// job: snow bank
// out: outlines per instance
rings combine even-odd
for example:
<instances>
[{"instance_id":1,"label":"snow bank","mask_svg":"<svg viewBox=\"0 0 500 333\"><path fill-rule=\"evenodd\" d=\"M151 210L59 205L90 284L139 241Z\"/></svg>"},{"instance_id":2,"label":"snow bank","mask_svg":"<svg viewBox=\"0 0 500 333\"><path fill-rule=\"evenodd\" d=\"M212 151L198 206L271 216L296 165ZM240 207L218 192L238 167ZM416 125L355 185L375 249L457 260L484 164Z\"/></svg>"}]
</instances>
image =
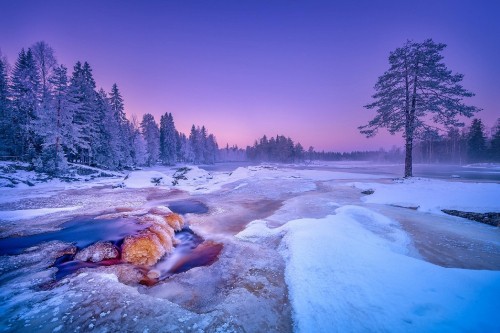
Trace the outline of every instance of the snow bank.
<instances>
[{"instance_id":1,"label":"snow bank","mask_svg":"<svg viewBox=\"0 0 500 333\"><path fill-rule=\"evenodd\" d=\"M23 220L37 217L49 214L66 211L70 211L78 209L83 206L71 206L73 207L53 208L31 209L20 210L4 211L0 211L0 220L9 221L19 220Z\"/></svg>"},{"instance_id":2,"label":"snow bank","mask_svg":"<svg viewBox=\"0 0 500 333\"><path fill-rule=\"evenodd\" d=\"M157 186L171 186L173 181L172 177L158 171L134 171L129 174L123 182L123 186L130 188L141 188Z\"/></svg>"},{"instance_id":3,"label":"snow bank","mask_svg":"<svg viewBox=\"0 0 500 333\"><path fill-rule=\"evenodd\" d=\"M179 186L183 187L192 188L196 189L197 187L204 186L208 186L213 177L208 171L201 169L196 166L185 166L187 167L180 168L174 173L173 177Z\"/></svg>"},{"instance_id":4,"label":"snow bank","mask_svg":"<svg viewBox=\"0 0 500 333\"><path fill-rule=\"evenodd\" d=\"M250 224L248 228L238 235L239 238L254 241L260 237L265 238L280 232L286 232L280 244L280 251L287 262L285 276L293 309L294 327L299 332L421 332L500 331L500 323L495 320L500 304L500 272L449 269L407 256L409 239L396 222L367 209L354 206L345 206L336 210L336 214L320 219L302 219L291 221L279 228L266 230L265 222L259 221Z\"/></svg>"},{"instance_id":5,"label":"snow bank","mask_svg":"<svg viewBox=\"0 0 500 333\"><path fill-rule=\"evenodd\" d=\"M453 209L465 211L481 213L488 212L500 212L500 184L490 183L479 183L451 182L419 178L413 178L398 181L392 184L360 183L354 183L353 185L363 190L370 189L375 190L374 194L363 197L363 200L368 203L387 204L417 207L420 211L437 213L441 213L441 209Z\"/></svg>"}]
</instances>

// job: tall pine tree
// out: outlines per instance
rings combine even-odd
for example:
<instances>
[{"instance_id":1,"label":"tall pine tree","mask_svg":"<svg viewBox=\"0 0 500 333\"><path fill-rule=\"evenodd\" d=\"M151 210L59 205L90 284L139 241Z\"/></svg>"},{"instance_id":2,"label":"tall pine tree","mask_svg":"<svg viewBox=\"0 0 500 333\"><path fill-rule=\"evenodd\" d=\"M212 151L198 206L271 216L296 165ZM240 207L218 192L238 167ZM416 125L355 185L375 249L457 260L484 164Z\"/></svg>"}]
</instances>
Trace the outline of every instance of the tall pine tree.
<instances>
[{"instance_id":1,"label":"tall pine tree","mask_svg":"<svg viewBox=\"0 0 500 333\"><path fill-rule=\"evenodd\" d=\"M492 130L492 136L490 150L490 156L493 161L495 161L500 162L500 118L498 119L497 119L496 123Z\"/></svg>"},{"instance_id":2,"label":"tall pine tree","mask_svg":"<svg viewBox=\"0 0 500 333\"><path fill-rule=\"evenodd\" d=\"M160 125L160 158L163 164L168 165L174 165L177 159L176 153L177 149L177 138L175 126L172 114L170 113L166 113L161 116Z\"/></svg>"},{"instance_id":3,"label":"tall pine tree","mask_svg":"<svg viewBox=\"0 0 500 333\"><path fill-rule=\"evenodd\" d=\"M141 124L142 133L146 142L147 160L147 165L152 166L156 164L159 157L160 151L160 135L158 126L152 114L147 113L143 117Z\"/></svg>"},{"instance_id":4,"label":"tall pine tree","mask_svg":"<svg viewBox=\"0 0 500 333\"><path fill-rule=\"evenodd\" d=\"M0 56L0 156L10 156L14 153L13 150L14 144L12 140L12 132L11 119L12 119L10 103L9 96L8 77L7 72L7 64L5 60Z\"/></svg>"},{"instance_id":5,"label":"tall pine tree","mask_svg":"<svg viewBox=\"0 0 500 333\"><path fill-rule=\"evenodd\" d=\"M482 123L481 119L475 118L472 122L469 132L467 142L467 155L470 162L477 162L481 161L485 158L486 152L486 137L484 133L484 126Z\"/></svg>"},{"instance_id":6,"label":"tall pine tree","mask_svg":"<svg viewBox=\"0 0 500 333\"><path fill-rule=\"evenodd\" d=\"M92 73L90 66L86 61L83 65L78 61L75 66L71 79L70 89L75 98L75 113L73 121L79 130L78 136L75 144L78 154L72 158L82 163L87 164L91 164L96 147L95 145L98 140L98 127L96 110L97 108L97 93L95 90L96 85Z\"/></svg>"},{"instance_id":7,"label":"tall pine tree","mask_svg":"<svg viewBox=\"0 0 500 333\"><path fill-rule=\"evenodd\" d=\"M35 121L37 118L37 108L39 104L40 82L39 76L37 72L34 58L30 48L27 52L22 49L16 62L12 75L11 87L10 87L12 99L12 112L11 120L13 144L13 154L26 161L30 161L36 154L37 144L35 129Z\"/></svg>"},{"instance_id":8,"label":"tall pine tree","mask_svg":"<svg viewBox=\"0 0 500 333\"><path fill-rule=\"evenodd\" d=\"M116 83L112 87L111 91L109 95L109 103L111 107L117 128L119 140L120 145L116 148L117 150L118 158L120 167L126 166L132 164L132 146L133 148L132 139L132 134L130 124L126 116L124 109L124 102L120 92Z\"/></svg>"},{"instance_id":9,"label":"tall pine tree","mask_svg":"<svg viewBox=\"0 0 500 333\"><path fill-rule=\"evenodd\" d=\"M377 114L368 124L359 127L360 132L368 137L374 136L380 128L387 128L390 133L402 132L405 140L405 177L412 177L412 156L414 139L430 125L441 124L446 127L453 126L464 126L459 120L458 116L470 117L481 109L464 104L463 99L475 95L468 91L460 84L463 78L462 74L455 74L447 68L443 61L442 52L447 45L434 42L431 38L420 43L409 41L389 54L390 67L383 75L379 77L375 86L376 93L372 96L375 101L365 106L368 110L374 109Z\"/></svg>"}]
</instances>

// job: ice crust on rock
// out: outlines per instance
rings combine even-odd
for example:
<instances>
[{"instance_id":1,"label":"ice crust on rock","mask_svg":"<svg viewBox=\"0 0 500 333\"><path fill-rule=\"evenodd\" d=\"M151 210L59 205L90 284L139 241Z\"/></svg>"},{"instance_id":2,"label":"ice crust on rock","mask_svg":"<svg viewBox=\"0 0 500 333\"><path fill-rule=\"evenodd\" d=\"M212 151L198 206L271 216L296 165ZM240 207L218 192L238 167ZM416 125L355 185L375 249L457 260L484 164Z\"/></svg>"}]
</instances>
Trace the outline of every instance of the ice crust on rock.
<instances>
[{"instance_id":1,"label":"ice crust on rock","mask_svg":"<svg viewBox=\"0 0 500 333\"><path fill-rule=\"evenodd\" d=\"M99 262L108 259L113 259L119 257L119 252L117 248L110 242L98 242L91 245L78 252L75 256L75 259L83 261Z\"/></svg>"},{"instance_id":2,"label":"ice crust on rock","mask_svg":"<svg viewBox=\"0 0 500 333\"><path fill-rule=\"evenodd\" d=\"M167 215L146 214L137 218L138 223L143 224L148 224L149 226L137 234L127 236L124 241L121 248L122 252L122 259L127 262L139 265L151 266L158 262L165 254L170 254L176 241L175 238L175 231L180 231L184 226L184 221L181 216L170 211L162 207L158 207L150 210L150 211Z\"/></svg>"}]
</instances>

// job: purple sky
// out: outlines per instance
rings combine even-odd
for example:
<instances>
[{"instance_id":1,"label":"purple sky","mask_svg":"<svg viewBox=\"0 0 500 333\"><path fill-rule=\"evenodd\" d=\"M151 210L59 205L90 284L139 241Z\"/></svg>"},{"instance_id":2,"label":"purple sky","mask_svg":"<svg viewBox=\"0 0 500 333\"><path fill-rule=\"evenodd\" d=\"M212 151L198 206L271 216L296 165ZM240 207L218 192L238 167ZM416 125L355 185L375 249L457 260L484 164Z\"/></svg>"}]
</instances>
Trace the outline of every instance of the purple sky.
<instances>
[{"instance_id":1,"label":"purple sky","mask_svg":"<svg viewBox=\"0 0 500 333\"><path fill-rule=\"evenodd\" d=\"M375 81L388 67L388 53L409 39L420 41L427 38L448 44L444 54L446 63L451 70L465 74L464 86L477 94L470 102L484 109L479 116L489 128L500 115L500 1L242 1L1 1L0 48L11 64L15 62L18 51L42 39L54 48L59 61L71 69L77 60L88 61L93 69L97 85L109 91L113 82L117 83L125 100L127 115L152 113L158 121L163 112L172 112L178 129L187 133L192 123L205 124L210 132L215 133L220 146L236 144L244 147L263 135L285 134L307 147L338 151L388 148L395 144L401 147L400 137L381 133L376 138L366 139L355 129L373 117L374 113L362 107L371 101Z\"/></svg>"}]
</instances>

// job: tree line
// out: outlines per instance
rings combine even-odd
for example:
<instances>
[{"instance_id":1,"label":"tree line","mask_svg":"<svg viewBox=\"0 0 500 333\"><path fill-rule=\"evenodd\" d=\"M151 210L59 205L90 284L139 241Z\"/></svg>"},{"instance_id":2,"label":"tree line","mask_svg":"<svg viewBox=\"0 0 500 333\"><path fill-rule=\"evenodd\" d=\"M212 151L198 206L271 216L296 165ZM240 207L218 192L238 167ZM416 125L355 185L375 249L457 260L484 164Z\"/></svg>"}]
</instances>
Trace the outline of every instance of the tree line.
<instances>
[{"instance_id":1,"label":"tree line","mask_svg":"<svg viewBox=\"0 0 500 333\"><path fill-rule=\"evenodd\" d=\"M436 129L428 129L422 132L418 138L413 153L416 161L422 163L451 163L455 164L485 162L500 162L500 117L488 133L481 119L477 118L472 120L471 125L467 128L450 127L443 134Z\"/></svg>"},{"instance_id":2,"label":"tree line","mask_svg":"<svg viewBox=\"0 0 500 333\"><path fill-rule=\"evenodd\" d=\"M447 163L456 164L486 162L500 162L500 117L488 132L480 118L474 118L468 127L450 126L444 133L436 128L426 128L415 134L415 142L412 148L412 153L415 163ZM317 151L311 146L306 152L300 143L295 143L291 138L279 135L270 139L266 135L255 141L254 146L248 146L245 151L247 160L254 161L279 162L289 163L298 162L305 162L314 160L333 161L359 161L402 162L405 158L405 150L395 146L388 150L340 152L328 151ZM243 153L243 150L233 147L231 151ZM225 148L229 151L229 147Z\"/></svg>"},{"instance_id":3,"label":"tree line","mask_svg":"<svg viewBox=\"0 0 500 333\"><path fill-rule=\"evenodd\" d=\"M304 161L304 149L300 143L295 144L291 138L282 135L278 135L269 139L265 135L258 140L256 140L253 146L247 146L246 151L247 159L251 161L263 161L287 163Z\"/></svg>"},{"instance_id":4,"label":"tree line","mask_svg":"<svg viewBox=\"0 0 500 333\"><path fill-rule=\"evenodd\" d=\"M151 114L145 114L140 123L135 116L129 122L124 111L124 101L117 84L113 84L109 93L102 89L97 90L91 67L88 62L76 62L70 75L66 66L57 63L53 48L41 40L26 50L22 48L12 69L5 58L0 56L0 157L30 162L35 170L55 175L66 173L68 162L83 164L114 170L135 166L150 166L159 162L169 165L179 162L204 163L214 163L218 147L215 137L203 127L192 127L189 137L177 131L171 113L162 116L158 125Z\"/></svg>"}]
</instances>

